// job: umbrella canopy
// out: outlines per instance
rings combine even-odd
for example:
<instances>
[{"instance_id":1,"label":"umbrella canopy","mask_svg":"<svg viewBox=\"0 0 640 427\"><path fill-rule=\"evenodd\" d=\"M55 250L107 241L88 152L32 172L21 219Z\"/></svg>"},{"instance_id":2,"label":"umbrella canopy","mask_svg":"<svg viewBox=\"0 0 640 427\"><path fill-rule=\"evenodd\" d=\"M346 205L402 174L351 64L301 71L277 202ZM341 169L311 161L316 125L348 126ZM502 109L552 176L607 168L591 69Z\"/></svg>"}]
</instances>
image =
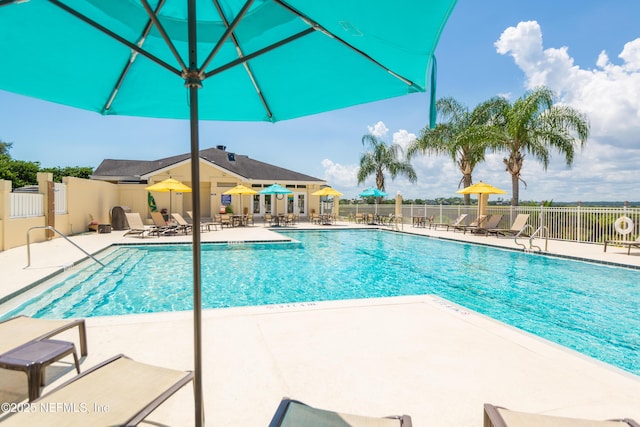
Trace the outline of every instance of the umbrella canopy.
<instances>
[{"instance_id":1,"label":"umbrella canopy","mask_svg":"<svg viewBox=\"0 0 640 427\"><path fill-rule=\"evenodd\" d=\"M276 195L276 197L279 195L285 195L292 194L292 191L276 183L274 183L274 184L259 191L259 194L270 195ZM277 213L277 203L275 204L276 210L276 215Z\"/></svg>"},{"instance_id":2,"label":"umbrella canopy","mask_svg":"<svg viewBox=\"0 0 640 427\"><path fill-rule=\"evenodd\" d=\"M145 189L149 191L162 192L174 192L172 191L181 192L185 192L189 193L193 191L191 188L181 182L171 178L169 178L157 183L147 187Z\"/></svg>"},{"instance_id":3,"label":"umbrella canopy","mask_svg":"<svg viewBox=\"0 0 640 427\"><path fill-rule=\"evenodd\" d=\"M259 194L270 195L278 195L282 194L283 195L292 194L292 191L276 183L270 186L263 189L259 191Z\"/></svg>"},{"instance_id":4,"label":"umbrella canopy","mask_svg":"<svg viewBox=\"0 0 640 427\"><path fill-rule=\"evenodd\" d=\"M364 191L359 194L360 197L386 197L388 194L383 191L376 188L371 188Z\"/></svg>"},{"instance_id":5,"label":"umbrella canopy","mask_svg":"<svg viewBox=\"0 0 640 427\"><path fill-rule=\"evenodd\" d=\"M223 194L226 195L253 195L258 194L258 192L252 189L247 187L240 184L235 187L231 189L224 192Z\"/></svg>"},{"instance_id":6,"label":"umbrella canopy","mask_svg":"<svg viewBox=\"0 0 640 427\"><path fill-rule=\"evenodd\" d=\"M331 187L326 187L312 193L312 195L317 196L338 196L338 197L343 195L344 194L336 190Z\"/></svg>"},{"instance_id":7,"label":"umbrella canopy","mask_svg":"<svg viewBox=\"0 0 640 427\"><path fill-rule=\"evenodd\" d=\"M491 185L483 182L479 182L456 192L456 193L461 194L507 194L507 192Z\"/></svg>"},{"instance_id":8,"label":"umbrella canopy","mask_svg":"<svg viewBox=\"0 0 640 427\"><path fill-rule=\"evenodd\" d=\"M242 195L253 195L258 194L258 192L252 189L247 187L240 184L235 187L231 189L224 192L223 194L226 195L239 195L240 197L240 212L243 213L242 200Z\"/></svg>"},{"instance_id":9,"label":"umbrella canopy","mask_svg":"<svg viewBox=\"0 0 640 427\"><path fill-rule=\"evenodd\" d=\"M428 81L433 54L445 23L457 0L416 0L399 4L387 1L301 0L108 0L28 1L0 0L0 23L0 56L5 64L20 64L20 75L16 76L15 67L0 67L0 87L6 90L107 114L190 119L189 100L185 98L185 82L199 86L198 117L206 120L279 121L426 90L435 81ZM197 18L198 25L190 35L189 13ZM199 61L191 63L189 42L198 43L193 54Z\"/></svg>"},{"instance_id":10,"label":"umbrella canopy","mask_svg":"<svg viewBox=\"0 0 640 427\"><path fill-rule=\"evenodd\" d=\"M477 183L456 192L456 193L461 194L478 194L478 210L477 214L478 216L486 214L486 209L488 202L488 194L507 194L507 192L481 181Z\"/></svg>"},{"instance_id":11,"label":"umbrella canopy","mask_svg":"<svg viewBox=\"0 0 640 427\"><path fill-rule=\"evenodd\" d=\"M199 119L273 121L297 117L431 89L431 124L435 122L435 76L433 55L443 28L457 0L409 0L400 4L386 0L326 1L290 0L117 0L49 0L0 0L0 57L6 66L0 68L0 89L106 114L190 119L190 137L193 221L200 223ZM202 386L200 232L196 226L193 232L194 323L194 377L196 426L203 425Z\"/></svg>"},{"instance_id":12,"label":"umbrella canopy","mask_svg":"<svg viewBox=\"0 0 640 427\"><path fill-rule=\"evenodd\" d=\"M192 189L181 182L171 178L169 178L162 181L147 187L145 189L149 191L162 192L169 192L169 199L170 203L169 210L169 218L171 218L172 208L172 192L188 193L192 192Z\"/></svg>"}]
</instances>

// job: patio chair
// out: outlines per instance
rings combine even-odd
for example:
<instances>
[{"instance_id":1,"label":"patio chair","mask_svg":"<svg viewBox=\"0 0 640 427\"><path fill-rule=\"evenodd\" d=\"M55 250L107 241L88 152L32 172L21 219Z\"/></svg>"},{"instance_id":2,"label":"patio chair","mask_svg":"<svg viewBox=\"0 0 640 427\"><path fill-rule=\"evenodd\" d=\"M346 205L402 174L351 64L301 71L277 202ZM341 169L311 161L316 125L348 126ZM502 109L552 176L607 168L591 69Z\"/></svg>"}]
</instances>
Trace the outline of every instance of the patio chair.
<instances>
[{"instance_id":1,"label":"patio chair","mask_svg":"<svg viewBox=\"0 0 640 427\"><path fill-rule=\"evenodd\" d=\"M285 398L281 402L268 427L365 427L412 427L411 418L407 415L377 418L346 414L314 408L298 401Z\"/></svg>"},{"instance_id":2,"label":"patio chair","mask_svg":"<svg viewBox=\"0 0 640 427\"><path fill-rule=\"evenodd\" d=\"M489 404L484 404L484 427L531 427L535 426L556 427L640 427L638 423L631 419L622 419L601 421L594 420L560 417L529 413L512 411Z\"/></svg>"},{"instance_id":3,"label":"patio chair","mask_svg":"<svg viewBox=\"0 0 640 427\"><path fill-rule=\"evenodd\" d=\"M503 236L503 237L520 235L524 229L527 225L530 214L518 214L509 229L493 228L488 228L484 230L487 235L494 234L498 237Z\"/></svg>"},{"instance_id":4,"label":"patio chair","mask_svg":"<svg viewBox=\"0 0 640 427\"><path fill-rule=\"evenodd\" d=\"M158 234L157 227L149 227L145 226L139 213L125 213L125 217L126 217L129 228L129 230L123 234L123 236L132 235L144 238L146 233L147 235L151 235L154 233Z\"/></svg>"},{"instance_id":5,"label":"patio chair","mask_svg":"<svg viewBox=\"0 0 640 427\"><path fill-rule=\"evenodd\" d=\"M185 234L187 234L192 231L192 224L188 223L180 214L176 213L172 213L171 215L173 219L177 222L178 226L176 227L176 231L182 232Z\"/></svg>"},{"instance_id":6,"label":"patio chair","mask_svg":"<svg viewBox=\"0 0 640 427\"><path fill-rule=\"evenodd\" d=\"M631 246L632 247L639 247L640 249L640 234L637 239L632 241L633 240L605 240L604 245L604 252L606 252L607 248L608 245L627 246L628 250L628 255L630 255Z\"/></svg>"},{"instance_id":7,"label":"patio chair","mask_svg":"<svg viewBox=\"0 0 640 427\"><path fill-rule=\"evenodd\" d=\"M23 316L18 316L0 322L0 355L5 353L30 341L38 341L50 338L58 334L75 327L78 327L81 356L87 356L87 345L85 321L83 319L73 320L68 319L66 320L42 319Z\"/></svg>"},{"instance_id":8,"label":"patio chair","mask_svg":"<svg viewBox=\"0 0 640 427\"><path fill-rule=\"evenodd\" d=\"M189 371L180 371L146 364L134 361L123 355L118 355L84 372L51 391L33 402L33 410L15 413L2 421L3 427L21 427L44 426L52 427L99 426L136 426L158 407L176 392L193 380L193 373ZM61 408L61 404L68 410L49 411L45 408Z\"/></svg>"},{"instance_id":9,"label":"patio chair","mask_svg":"<svg viewBox=\"0 0 640 427\"><path fill-rule=\"evenodd\" d=\"M451 223L431 223L429 228L433 227L435 230L439 226L446 227L447 231L451 227L460 226L464 220L465 220L468 215L469 214L461 214Z\"/></svg>"}]
</instances>

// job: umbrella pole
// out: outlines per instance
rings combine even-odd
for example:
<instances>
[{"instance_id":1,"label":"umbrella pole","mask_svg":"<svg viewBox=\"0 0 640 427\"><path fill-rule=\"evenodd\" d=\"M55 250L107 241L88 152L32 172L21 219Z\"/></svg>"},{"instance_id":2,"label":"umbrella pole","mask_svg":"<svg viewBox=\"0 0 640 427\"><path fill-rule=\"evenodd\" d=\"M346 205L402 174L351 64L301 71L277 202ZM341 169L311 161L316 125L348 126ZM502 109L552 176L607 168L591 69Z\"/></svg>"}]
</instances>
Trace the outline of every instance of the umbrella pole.
<instances>
[{"instance_id":1,"label":"umbrella pole","mask_svg":"<svg viewBox=\"0 0 640 427\"><path fill-rule=\"evenodd\" d=\"M191 172L192 184L192 201L193 213L192 242L193 264L194 342L194 372L195 426L200 427L204 425L203 389L202 372L202 338L201 275L201 248L200 229L199 225L201 221L200 202L199 142L199 132L198 89L202 87L201 77L198 72L196 43L197 39L196 26L196 0L188 0L188 7L189 71L185 79L185 86L189 89L190 112Z\"/></svg>"}]
</instances>

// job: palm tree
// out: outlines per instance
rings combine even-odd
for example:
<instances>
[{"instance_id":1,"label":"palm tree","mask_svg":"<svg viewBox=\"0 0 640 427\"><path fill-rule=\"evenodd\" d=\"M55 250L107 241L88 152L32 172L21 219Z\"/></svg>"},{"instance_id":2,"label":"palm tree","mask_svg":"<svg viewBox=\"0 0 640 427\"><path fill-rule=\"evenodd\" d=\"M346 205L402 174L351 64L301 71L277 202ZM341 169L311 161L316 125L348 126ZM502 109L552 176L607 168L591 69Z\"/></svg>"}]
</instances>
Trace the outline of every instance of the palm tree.
<instances>
[{"instance_id":1,"label":"palm tree","mask_svg":"<svg viewBox=\"0 0 640 427\"><path fill-rule=\"evenodd\" d=\"M465 189L472 184L472 176L474 168L484 160L486 150L495 139L502 137L502 130L494 124L494 117L501 104L498 98L493 98L478 105L470 112L468 108L453 98L447 97L437 100L437 109L444 122L437 124L435 128L431 129L427 127L421 133L420 137L409 146L407 151L410 158L418 152L439 155L447 155L453 160L462 174L458 187L462 184ZM470 195L466 194L463 199L466 205L470 205Z\"/></svg>"},{"instance_id":2,"label":"palm tree","mask_svg":"<svg viewBox=\"0 0 640 427\"><path fill-rule=\"evenodd\" d=\"M385 181L384 172L388 171L392 179L395 179L399 174L407 177L411 183L417 182L417 174L408 160L401 160L402 149L398 144L394 144L387 146L384 141L371 134L367 134L362 137L362 145L372 150L362 154L360 161L360 167L357 174L358 184L362 184L369 176L375 174L376 187L384 192L385 188Z\"/></svg>"},{"instance_id":3,"label":"palm tree","mask_svg":"<svg viewBox=\"0 0 640 427\"><path fill-rule=\"evenodd\" d=\"M520 177L525 156L527 152L542 164L545 172L549 163L552 149L556 150L565 157L567 166L571 166L577 144L582 148L588 139L590 126L587 116L572 107L561 105L553 105L554 94L549 88L541 87L526 93L512 105L506 100L502 101L500 120L504 131L504 137L496 142L493 147L494 151L506 151L509 155L503 159L507 171L512 175L512 206L517 206L519 199L519 182L527 183Z\"/></svg>"}]
</instances>

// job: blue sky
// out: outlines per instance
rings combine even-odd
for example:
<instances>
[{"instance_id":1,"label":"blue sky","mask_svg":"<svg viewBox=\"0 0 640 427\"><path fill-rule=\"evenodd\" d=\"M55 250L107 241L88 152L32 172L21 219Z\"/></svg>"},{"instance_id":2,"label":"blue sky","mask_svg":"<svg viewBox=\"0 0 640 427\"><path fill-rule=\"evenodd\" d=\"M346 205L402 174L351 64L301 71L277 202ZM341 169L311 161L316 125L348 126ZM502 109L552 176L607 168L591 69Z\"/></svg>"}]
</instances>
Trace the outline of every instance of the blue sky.
<instances>
[{"instance_id":1,"label":"blue sky","mask_svg":"<svg viewBox=\"0 0 640 427\"><path fill-rule=\"evenodd\" d=\"M640 158L640 2L636 0L536 0L459 0L442 36L436 52L438 63L437 97L451 96L471 108L492 96L500 95L515 100L530 88L543 83L558 93L560 101L589 114L592 134L584 149L578 152L572 168L567 170L563 158L556 154L546 173L533 159L526 157L522 177L528 186L520 185L520 200L591 201L638 200L637 175ZM275 123L201 122L201 148L223 144L230 151L327 180L330 184L352 198L373 183L373 178L359 187L355 176L363 149L361 137L372 132L388 143L406 144L424 128L428 119L428 99L426 93L407 96L293 120ZM97 166L105 158L150 160L189 152L189 130L187 121L148 119L100 115L0 91L0 140L14 143L10 153L14 159L38 161L44 166ZM386 178L386 191L394 195L398 190L407 198L454 197L461 177L451 159L424 155L412 161L419 178L415 185L401 178ZM504 171L503 154L492 154L474 171L474 181L486 181L504 189L511 195L510 175Z\"/></svg>"}]
</instances>

